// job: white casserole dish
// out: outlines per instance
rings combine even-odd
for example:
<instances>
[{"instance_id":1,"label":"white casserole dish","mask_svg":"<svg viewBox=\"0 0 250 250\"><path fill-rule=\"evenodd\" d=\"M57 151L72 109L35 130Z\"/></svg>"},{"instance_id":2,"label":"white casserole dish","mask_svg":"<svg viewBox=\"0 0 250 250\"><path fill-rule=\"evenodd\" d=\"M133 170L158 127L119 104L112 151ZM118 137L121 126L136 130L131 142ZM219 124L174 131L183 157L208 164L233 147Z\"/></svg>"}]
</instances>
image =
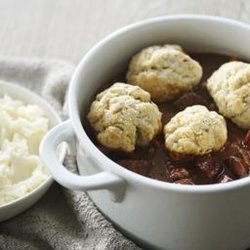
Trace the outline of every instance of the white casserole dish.
<instances>
[{"instance_id":1,"label":"white casserole dish","mask_svg":"<svg viewBox=\"0 0 250 250\"><path fill-rule=\"evenodd\" d=\"M162 182L144 177L134 173L120 166L101 153L89 138L82 126L80 115L88 110L90 101L102 83L127 65L130 57L143 47L163 43L172 43L181 45L187 50L235 55L250 60L250 26L233 20L209 16L187 15L154 18L130 25L110 35L90 50L77 67L70 85L69 94L69 105L70 119L53 129L43 141L41 149L41 155L56 181L68 188L87 191L90 196L99 209L123 232L141 245L153 248L164 249L243 249L250 246L250 177L228 183L198 186L179 185ZM74 136L77 149L77 159L80 176L71 173L60 164L55 154L56 146L62 141L71 141Z\"/></svg>"}]
</instances>

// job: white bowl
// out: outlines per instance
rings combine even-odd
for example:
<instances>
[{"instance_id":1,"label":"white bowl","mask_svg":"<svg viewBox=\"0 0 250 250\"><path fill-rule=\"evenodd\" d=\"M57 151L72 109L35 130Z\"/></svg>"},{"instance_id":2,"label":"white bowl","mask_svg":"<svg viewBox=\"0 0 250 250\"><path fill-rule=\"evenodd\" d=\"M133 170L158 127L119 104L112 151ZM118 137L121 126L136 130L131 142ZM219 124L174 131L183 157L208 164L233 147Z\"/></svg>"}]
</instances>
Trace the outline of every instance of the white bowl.
<instances>
[{"instance_id":1,"label":"white bowl","mask_svg":"<svg viewBox=\"0 0 250 250\"><path fill-rule=\"evenodd\" d=\"M145 46L165 43L173 43L182 45L186 50L216 52L234 55L250 60L250 26L236 21L218 17L189 15L161 17L143 21L124 28L108 36L88 52L77 67L71 82L69 92L69 107L70 119L50 131L41 144L41 156L49 168L53 176L60 184L71 189L78 189L87 191L99 210L127 235L143 246L160 249L184 249L188 250L199 249L205 250L216 249L244 249L250 247L250 234L249 230L250 222L250 177L223 184L204 185L200 186L178 185L151 179L137 174L117 164L107 157L95 146L86 133L81 122L82 113L87 113L91 99L104 81L117 73L127 65L130 57ZM58 163L54 152L58 143L76 137L77 160L80 176L74 175Z\"/></svg>"},{"instance_id":2,"label":"white bowl","mask_svg":"<svg viewBox=\"0 0 250 250\"><path fill-rule=\"evenodd\" d=\"M50 122L49 126L51 128L55 126L62 121L61 119L48 103L36 94L24 88L17 85L4 82L0 82L0 96L7 94L11 97L22 101L27 104L34 104L42 108L45 112L47 117L48 117ZM48 189L52 185L53 179L50 174L47 179L32 191L21 197L17 199L7 203L0 205L0 221L6 220L22 212L27 209L40 199L42 196ZM65 153L65 148L61 148L59 155L60 161L63 161Z\"/></svg>"}]
</instances>

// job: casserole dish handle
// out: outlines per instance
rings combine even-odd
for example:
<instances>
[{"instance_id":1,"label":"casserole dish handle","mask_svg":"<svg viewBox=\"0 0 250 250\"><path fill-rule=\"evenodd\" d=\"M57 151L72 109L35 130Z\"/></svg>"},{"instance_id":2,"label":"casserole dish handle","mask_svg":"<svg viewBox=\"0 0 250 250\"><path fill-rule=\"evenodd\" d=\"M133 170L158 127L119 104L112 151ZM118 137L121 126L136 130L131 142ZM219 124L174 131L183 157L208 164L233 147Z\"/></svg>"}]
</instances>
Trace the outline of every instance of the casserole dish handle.
<instances>
[{"instance_id":1,"label":"casserole dish handle","mask_svg":"<svg viewBox=\"0 0 250 250\"><path fill-rule=\"evenodd\" d=\"M120 201L123 197L125 185L125 181L121 178L114 174L106 171L99 173L93 175L83 176L78 175L71 172L60 163L57 157L56 151L60 143L65 142L71 143L74 138L74 131L71 124L70 120L68 120L58 125L48 132L48 133L43 139L40 145L40 155L44 163L48 168L54 179L63 186L70 189L75 190L89 191L92 190L106 189L110 191L112 195L112 199L115 201Z\"/></svg>"}]
</instances>

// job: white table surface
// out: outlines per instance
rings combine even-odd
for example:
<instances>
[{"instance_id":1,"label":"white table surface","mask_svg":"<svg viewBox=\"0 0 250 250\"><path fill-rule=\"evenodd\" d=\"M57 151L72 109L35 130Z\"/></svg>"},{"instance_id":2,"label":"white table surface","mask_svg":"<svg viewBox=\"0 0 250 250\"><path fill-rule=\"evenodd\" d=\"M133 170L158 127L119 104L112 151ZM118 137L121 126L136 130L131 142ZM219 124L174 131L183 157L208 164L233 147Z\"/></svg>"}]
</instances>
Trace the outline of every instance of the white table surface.
<instances>
[{"instance_id":1,"label":"white table surface","mask_svg":"<svg viewBox=\"0 0 250 250\"><path fill-rule=\"evenodd\" d=\"M136 21L151 17L173 14L202 14L223 16L239 20L250 23L250 0L0 0L0 55L18 57L49 57L67 60L77 64L84 54L97 42L102 38L113 31L121 27Z\"/></svg>"}]
</instances>

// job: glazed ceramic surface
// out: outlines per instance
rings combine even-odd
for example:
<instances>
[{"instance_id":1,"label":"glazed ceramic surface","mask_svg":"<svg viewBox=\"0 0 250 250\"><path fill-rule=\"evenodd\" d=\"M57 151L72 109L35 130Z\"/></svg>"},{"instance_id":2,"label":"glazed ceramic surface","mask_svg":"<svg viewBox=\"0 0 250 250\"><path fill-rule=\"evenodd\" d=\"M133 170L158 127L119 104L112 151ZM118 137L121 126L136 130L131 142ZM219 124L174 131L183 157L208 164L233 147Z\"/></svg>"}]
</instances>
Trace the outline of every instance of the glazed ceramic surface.
<instances>
[{"instance_id":1,"label":"glazed ceramic surface","mask_svg":"<svg viewBox=\"0 0 250 250\"><path fill-rule=\"evenodd\" d=\"M110 35L89 51L79 64L72 79L69 92L69 105L70 119L53 129L45 139L41 151L42 157L56 180L65 187L87 191L99 209L123 232L134 240L140 245L158 249L243 249L250 246L250 177L228 183L198 186L179 185L162 182L144 177L134 173L120 166L102 154L91 141L81 125L80 115L88 110L91 99L103 82L119 72L127 65L130 58L139 50L146 46L165 43L179 44L189 51L213 52L238 56L241 58L250 60L250 27L245 24L223 18L204 16L184 15L178 16L161 17L140 22L124 28ZM59 142L64 141L72 142L75 137L74 145L77 149L77 159L80 176L71 173L59 163L55 154L55 149Z\"/></svg>"}]
</instances>

